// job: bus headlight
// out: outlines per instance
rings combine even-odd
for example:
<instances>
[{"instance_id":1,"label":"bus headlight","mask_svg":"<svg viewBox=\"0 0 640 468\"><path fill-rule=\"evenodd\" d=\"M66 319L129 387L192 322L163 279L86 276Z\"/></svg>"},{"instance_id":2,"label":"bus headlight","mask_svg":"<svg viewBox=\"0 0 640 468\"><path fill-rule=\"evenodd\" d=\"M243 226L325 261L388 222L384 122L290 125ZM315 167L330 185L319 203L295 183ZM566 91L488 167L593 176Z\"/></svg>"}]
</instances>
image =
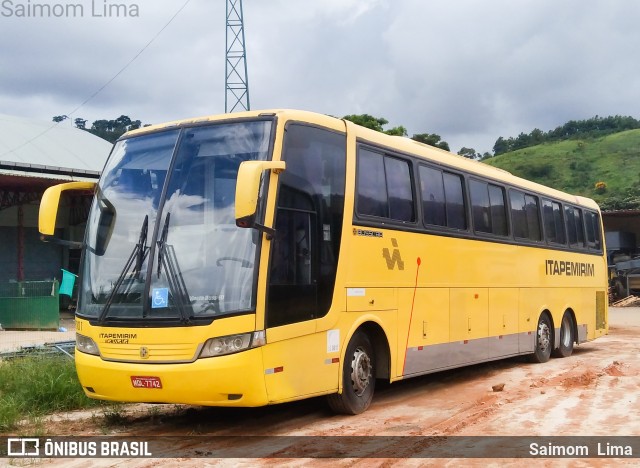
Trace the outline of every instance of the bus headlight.
<instances>
[{"instance_id":1,"label":"bus headlight","mask_svg":"<svg viewBox=\"0 0 640 468\"><path fill-rule=\"evenodd\" d=\"M208 339L205 343L199 357L202 358L219 356L236 353L248 349L264 345L266 342L264 330L251 333L232 335Z\"/></svg>"},{"instance_id":2,"label":"bus headlight","mask_svg":"<svg viewBox=\"0 0 640 468\"><path fill-rule=\"evenodd\" d=\"M76 333L76 348L80 351L87 354L96 355L100 355L98 347L94 340L89 337Z\"/></svg>"}]
</instances>

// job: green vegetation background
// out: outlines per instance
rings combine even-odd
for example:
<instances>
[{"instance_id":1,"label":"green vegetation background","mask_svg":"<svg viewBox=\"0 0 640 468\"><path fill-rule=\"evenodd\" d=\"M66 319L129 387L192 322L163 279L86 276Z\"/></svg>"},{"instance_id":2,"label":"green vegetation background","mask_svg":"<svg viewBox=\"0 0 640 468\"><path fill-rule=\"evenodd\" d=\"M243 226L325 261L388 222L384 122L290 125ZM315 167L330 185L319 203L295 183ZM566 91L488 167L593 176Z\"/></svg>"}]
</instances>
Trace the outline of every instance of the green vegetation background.
<instances>
[{"instance_id":1,"label":"green vegetation background","mask_svg":"<svg viewBox=\"0 0 640 468\"><path fill-rule=\"evenodd\" d=\"M621 132L595 138L578 138L541 144L498 155L484 160L484 163L504 169L518 176L567 192L592 198L598 202L603 210L630 209L640 208L640 129ZM597 188L596 184L601 182L605 183Z\"/></svg>"}]
</instances>

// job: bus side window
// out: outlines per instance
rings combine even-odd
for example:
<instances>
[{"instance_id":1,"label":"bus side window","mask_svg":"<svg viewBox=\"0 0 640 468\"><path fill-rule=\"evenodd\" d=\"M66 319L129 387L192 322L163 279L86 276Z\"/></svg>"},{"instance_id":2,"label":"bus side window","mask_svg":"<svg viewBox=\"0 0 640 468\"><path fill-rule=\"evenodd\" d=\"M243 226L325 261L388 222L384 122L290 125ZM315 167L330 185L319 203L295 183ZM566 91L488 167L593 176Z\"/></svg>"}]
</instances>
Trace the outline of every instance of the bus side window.
<instances>
[{"instance_id":1,"label":"bus side window","mask_svg":"<svg viewBox=\"0 0 640 468\"><path fill-rule=\"evenodd\" d=\"M357 203L356 210L358 214L381 217L404 222L414 222L416 218L413 194L411 171L408 161L374 152L364 148L358 148Z\"/></svg>"},{"instance_id":2,"label":"bus side window","mask_svg":"<svg viewBox=\"0 0 640 468\"><path fill-rule=\"evenodd\" d=\"M447 226L445 206L445 201L444 184L442 175L442 171L421 165L420 164L419 171L424 221L426 225Z\"/></svg>"},{"instance_id":3,"label":"bus side window","mask_svg":"<svg viewBox=\"0 0 640 468\"><path fill-rule=\"evenodd\" d=\"M372 152L361 148L358 155L358 166L357 189L358 193L357 202L357 212L362 215L367 215L379 217L387 217L389 212L387 188L385 173L384 163L382 154Z\"/></svg>"},{"instance_id":4,"label":"bus side window","mask_svg":"<svg viewBox=\"0 0 640 468\"><path fill-rule=\"evenodd\" d=\"M514 237L524 239L535 241L539 241L542 239L539 219L539 212L538 197L516 190L510 190L509 194Z\"/></svg>"},{"instance_id":5,"label":"bus side window","mask_svg":"<svg viewBox=\"0 0 640 468\"><path fill-rule=\"evenodd\" d=\"M415 221L415 215L412 185L411 173L408 162L403 160L391 157L385 157L385 170L387 178L387 190L389 197L389 217L392 219L407 222L411 222Z\"/></svg>"},{"instance_id":6,"label":"bus side window","mask_svg":"<svg viewBox=\"0 0 640 468\"><path fill-rule=\"evenodd\" d=\"M585 222L586 232L586 237L588 248L597 251L601 250L600 223L598 214L591 212L587 211L584 218Z\"/></svg>"},{"instance_id":7,"label":"bus side window","mask_svg":"<svg viewBox=\"0 0 640 468\"><path fill-rule=\"evenodd\" d=\"M466 230L467 225L465 199L463 185L464 187L463 179L460 175L446 172L443 175L446 207L447 226L451 228Z\"/></svg>"},{"instance_id":8,"label":"bus side window","mask_svg":"<svg viewBox=\"0 0 640 468\"><path fill-rule=\"evenodd\" d=\"M420 165L419 171L424 224L434 226L445 226L451 228L465 230L467 226L462 177L456 174L442 171L438 169Z\"/></svg>"},{"instance_id":9,"label":"bus side window","mask_svg":"<svg viewBox=\"0 0 640 468\"><path fill-rule=\"evenodd\" d=\"M566 245L565 226L563 219L563 215L560 203L544 199L543 202L543 215L546 240L551 243Z\"/></svg>"},{"instance_id":10,"label":"bus side window","mask_svg":"<svg viewBox=\"0 0 640 468\"><path fill-rule=\"evenodd\" d=\"M583 248L585 243L584 240L584 231L583 226L582 211L577 208L569 206L565 206L565 210L567 229L569 244L573 247Z\"/></svg>"},{"instance_id":11,"label":"bus side window","mask_svg":"<svg viewBox=\"0 0 640 468\"><path fill-rule=\"evenodd\" d=\"M487 233L502 236L506 236L508 232L504 191L502 187L485 182L471 179L469 183L473 214L474 228L476 232Z\"/></svg>"}]
</instances>

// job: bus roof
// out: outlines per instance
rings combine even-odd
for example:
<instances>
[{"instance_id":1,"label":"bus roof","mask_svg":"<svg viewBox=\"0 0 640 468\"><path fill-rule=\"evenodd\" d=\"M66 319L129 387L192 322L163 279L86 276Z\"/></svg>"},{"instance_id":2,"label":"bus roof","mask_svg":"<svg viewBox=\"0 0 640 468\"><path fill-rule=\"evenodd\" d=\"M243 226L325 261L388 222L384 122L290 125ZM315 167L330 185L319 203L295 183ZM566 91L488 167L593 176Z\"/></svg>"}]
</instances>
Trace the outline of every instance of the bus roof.
<instances>
[{"instance_id":1,"label":"bus roof","mask_svg":"<svg viewBox=\"0 0 640 468\"><path fill-rule=\"evenodd\" d=\"M337 129L348 128L350 132L354 132L357 139L378 145L394 151L424 158L434 163L501 182L506 184L535 192L599 211L598 206L594 200L585 197L569 194L516 176L505 170L463 157L442 149L421 143L406 137L393 136L363 127L351 122L327 115L306 111L286 109L268 109L261 110L214 115L172 121L145 127L128 132L122 136L127 138L135 135L158 131L174 127L187 126L202 123L229 120L273 116L291 120L309 121L313 123Z\"/></svg>"}]
</instances>

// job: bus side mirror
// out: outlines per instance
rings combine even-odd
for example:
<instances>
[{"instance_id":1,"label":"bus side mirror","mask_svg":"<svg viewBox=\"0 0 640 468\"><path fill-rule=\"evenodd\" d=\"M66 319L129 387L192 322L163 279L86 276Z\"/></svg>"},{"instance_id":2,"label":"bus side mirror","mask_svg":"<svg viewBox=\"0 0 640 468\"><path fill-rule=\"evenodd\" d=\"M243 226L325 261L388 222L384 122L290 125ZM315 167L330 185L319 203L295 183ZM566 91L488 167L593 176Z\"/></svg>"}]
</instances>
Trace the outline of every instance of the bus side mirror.
<instances>
[{"instance_id":1,"label":"bus side mirror","mask_svg":"<svg viewBox=\"0 0 640 468\"><path fill-rule=\"evenodd\" d=\"M270 170L277 174L285 170L287 164L283 161L245 161L240 164L237 179L235 198L235 210L236 226L244 228L250 228L255 227L267 231L272 231L272 229L266 229L255 222L262 174L266 170Z\"/></svg>"},{"instance_id":2,"label":"bus side mirror","mask_svg":"<svg viewBox=\"0 0 640 468\"><path fill-rule=\"evenodd\" d=\"M66 191L94 191L97 182L69 182L49 187L44 193L40 203L39 214L39 231L44 238L48 238L56 242L64 244L68 244L73 247L77 247L76 243L59 240L52 237L55 233L56 223L61 194Z\"/></svg>"}]
</instances>

